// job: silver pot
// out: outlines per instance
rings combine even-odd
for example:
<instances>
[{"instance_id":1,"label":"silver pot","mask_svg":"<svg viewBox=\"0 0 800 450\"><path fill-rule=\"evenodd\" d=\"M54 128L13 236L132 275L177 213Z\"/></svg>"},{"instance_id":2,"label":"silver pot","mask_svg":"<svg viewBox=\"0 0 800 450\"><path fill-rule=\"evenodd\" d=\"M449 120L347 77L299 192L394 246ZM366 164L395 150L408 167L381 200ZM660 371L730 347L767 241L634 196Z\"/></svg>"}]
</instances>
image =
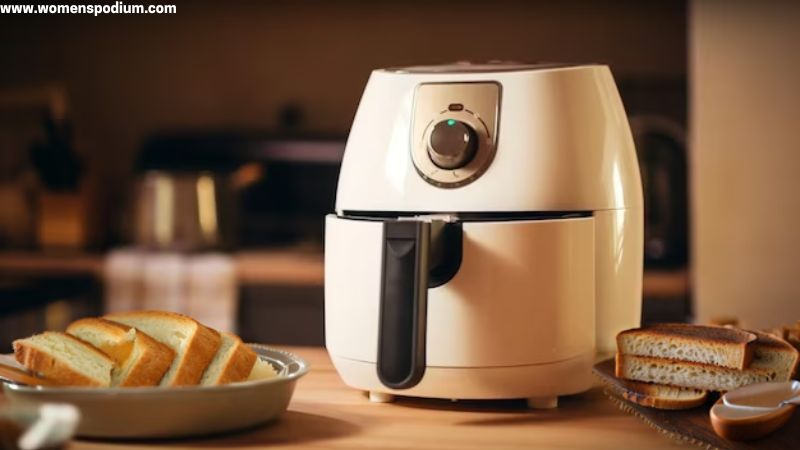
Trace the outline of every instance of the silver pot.
<instances>
[{"instance_id":1,"label":"silver pot","mask_svg":"<svg viewBox=\"0 0 800 450\"><path fill-rule=\"evenodd\" d=\"M206 172L172 172L151 170L144 173L137 188L134 239L135 243L146 248L164 250L193 251L219 248L231 245L232 230L235 219L235 199L227 176Z\"/></svg>"}]
</instances>

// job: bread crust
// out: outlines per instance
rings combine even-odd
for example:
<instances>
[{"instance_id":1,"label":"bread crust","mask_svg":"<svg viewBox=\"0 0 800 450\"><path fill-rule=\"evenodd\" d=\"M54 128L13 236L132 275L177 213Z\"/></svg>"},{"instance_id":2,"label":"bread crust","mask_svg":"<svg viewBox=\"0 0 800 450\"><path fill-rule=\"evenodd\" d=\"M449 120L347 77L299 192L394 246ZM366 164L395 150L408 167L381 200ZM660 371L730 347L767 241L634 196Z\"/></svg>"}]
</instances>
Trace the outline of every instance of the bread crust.
<instances>
[{"instance_id":1,"label":"bread crust","mask_svg":"<svg viewBox=\"0 0 800 450\"><path fill-rule=\"evenodd\" d=\"M622 394L623 398L629 401L648 407L667 410L678 410L694 408L703 405L707 400L708 396L708 392L703 390L663 385L620 379L621 384L625 389ZM684 394L681 398L665 396L670 391L674 391L673 395Z\"/></svg>"},{"instance_id":2,"label":"bread crust","mask_svg":"<svg viewBox=\"0 0 800 450\"><path fill-rule=\"evenodd\" d=\"M162 311L135 311L133 312L116 313L105 316L106 319L126 325L131 325L131 319L135 321L161 320L172 322L176 327L181 326L193 329L193 334L186 337L187 341L183 355L177 354L170 365L176 365L170 380L162 379L161 383L168 386L174 386L195 385L199 384L202 375L216 353L221 343L221 337L218 332L201 324L190 317L177 313Z\"/></svg>"},{"instance_id":3,"label":"bread crust","mask_svg":"<svg viewBox=\"0 0 800 450\"><path fill-rule=\"evenodd\" d=\"M68 326L67 332L78 337L83 337L92 344L112 357L119 365L112 378L112 384L123 387L146 386L153 386L157 385L170 366L175 356L175 352L167 346L157 341L146 334L127 325L114 322L101 318L85 318L74 322ZM92 333L105 342L95 342L86 335Z\"/></svg>"},{"instance_id":4,"label":"bread crust","mask_svg":"<svg viewBox=\"0 0 800 450\"><path fill-rule=\"evenodd\" d=\"M87 376L75 370L63 359L37 347L30 338L13 341L13 346L16 360L28 369L40 374L45 378L56 383L67 386L107 387L108 384ZM110 365L114 366L114 361L108 356L88 343L68 334L50 331L41 334L58 334L64 338L73 340L83 346L89 351L96 353L98 357L106 359Z\"/></svg>"},{"instance_id":5,"label":"bread crust","mask_svg":"<svg viewBox=\"0 0 800 450\"><path fill-rule=\"evenodd\" d=\"M753 334L745 330L728 326L704 325L699 325L683 323L658 323L646 328L641 328L654 334L675 335L690 337L702 341L713 341L727 344L731 342L745 344L755 341Z\"/></svg>"},{"instance_id":6,"label":"bread crust","mask_svg":"<svg viewBox=\"0 0 800 450\"><path fill-rule=\"evenodd\" d=\"M201 377L216 353L221 343L221 337L218 332L214 330L197 323L198 327L195 335L189 344L183 359L180 363L178 371L171 384L172 386L193 385L199 384Z\"/></svg>"},{"instance_id":7,"label":"bread crust","mask_svg":"<svg viewBox=\"0 0 800 450\"><path fill-rule=\"evenodd\" d=\"M757 345L766 347L778 350L782 350L793 349L793 347L784 339L776 335L767 332L757 331L753 331L751 332L757 335Z\"/></svg>"},{"instance_id":8,"label":"bread crust","mask_svg":"<svg viewBox=\"0 0 800 450\"><path fill-rule=\"evenodd\" d=\"M145 333L137 330L136 334L135 349L131 356L136 355L135 359L127 363L125 369L129 363L128 375L117 385L121 387L152 386L157 386L171 365L175 357L175 352L167 346L157 341Z\"/></svg>"},{"instance_id":9,"label":"bread crust","mask_svg":"<svg viewBox=\"0 0 800 450\"><path fill-rule=\"evenodd\" d=\"M235 344L231 356L227 359L216 380L206 380L205 383L210 384L226 384L246 380L249 376L258 357L256 353L237 336L231 333L222 334L235 341Z\"/></svg>"},{"instance_id":10,"label":"bread crust","mask_svg":"<svg viewBox=\"0 0 800 450\"><path fill-rule=\"evenodd\" d=\"M82 327L92 327L98 329L102 329L102 331L119 339L123 339L129 330L128 326L97 317L87 317L76 320L68 326L66 331L68 334Z\"/></svg>"},{"instance_id":11,"label":"bread crust","mask_svg":"<svg viewBox=\"0 0 800 450\"><path fill-rule=\"evenodd\" d=\"M126 325L123 321L127 318L146 320L167 320L187 326L194 326L194 324L198 324L202 326L198 321L188 316L178 313L168 311L150 310L144 310L142 311L134 311L111 313L104 316L101 318L109 321Z\"/></svg>"},{"instance_id":12,"label":"bread crust","mask_svg":"<svg viewBox=\"0 0 800 450\"><path fill-rule=\"evenodd\" d=\"M104 334L109 337L108 341L116 341L113 345L107 346L102 346L92 342L87 339L82 339L88 343L93 345L99 350L105 353L119 364L122 364L129 356L133 349L133 340L126 345L125 340L127 340L130 327L100 318L89 317L80 319L73 322L66 329L67 333L80 339L83 330L90 330Z\"/></svg>"}]
</instances>

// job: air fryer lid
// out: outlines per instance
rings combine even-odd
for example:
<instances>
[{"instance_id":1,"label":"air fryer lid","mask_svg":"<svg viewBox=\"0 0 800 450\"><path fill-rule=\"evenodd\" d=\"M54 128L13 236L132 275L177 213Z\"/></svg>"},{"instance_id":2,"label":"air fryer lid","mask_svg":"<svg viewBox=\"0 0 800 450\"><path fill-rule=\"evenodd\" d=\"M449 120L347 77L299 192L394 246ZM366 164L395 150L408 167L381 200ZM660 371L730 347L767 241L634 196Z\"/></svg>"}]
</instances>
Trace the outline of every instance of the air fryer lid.
<instances>
[{"instance_id":1,"label":"air fryer lid","mask_svg":"<svg viewBox=\"0 0 800 450\"><path fill-rule=\"evenodd\" d=\"M589 211L641 207L641 186L636 157L625 113L609 69L600 65L552 66L497 64L414 67L374 71L366 86L348 138L337 189L336 211L441 212ZM457 131L438 141L435 131L453 131ZM458 136L464 136L464 142L459 145Z\"/></svg>"},{"instance_id":2,"label":"air fryer lid","mask_svg":"<svg viewBox=\"0 0 800 450\"><path fill-rule=\"evenodd\" d=\"M400 67L390 67L382 70L395 73L428 74L481 73L504 72L529 71L578 67L585 65L583 64L577 64L546 62L542 63L524 63L509 61L490 61L486 63L474 63L461 61L453 63L441 65L423 65Z\"/></svg>"}]
</instances>

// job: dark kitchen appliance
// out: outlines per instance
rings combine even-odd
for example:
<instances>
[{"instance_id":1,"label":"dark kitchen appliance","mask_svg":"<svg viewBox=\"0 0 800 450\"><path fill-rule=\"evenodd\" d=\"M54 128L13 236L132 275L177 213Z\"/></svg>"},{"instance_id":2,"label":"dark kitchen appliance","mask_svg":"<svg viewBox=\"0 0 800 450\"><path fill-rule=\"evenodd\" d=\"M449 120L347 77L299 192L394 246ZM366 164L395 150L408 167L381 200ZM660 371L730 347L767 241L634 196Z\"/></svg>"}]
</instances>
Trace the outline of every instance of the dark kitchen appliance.
<instances>
[{"instance_id":1,"label":"dark kitchen appliance","mask_svg":"<svg viewBox=\"0 0 800 450\"><path fill-rule=\"evenodd\" d=\"M319 218L333 208L336 183L344 147L344 139L337 136L305 135L276 135L253 133L202 133L157 134L144 144L137 167L142 181L160 177L162 184L184 185L172 189L174 197L183 196L183 213L166 220L175 230L173 234L180 250L214 248L289 246L307 244L322 248L323 222ZM140 211L155 211L138 224L137 241L148 246L153 243L159 212L154 205L157 194L149 194L142 189L139 195ZM213 221L217 223L218 237L204 239L201 213L203 201L198 194L202 190L198 183L205 177L207 185L213 185ZM186 208L186 203L197 203L197 207Z\"/></svg>"},{"instance_id":2,"label":"dark kitchen appliance","mask_svg":"<svg viewBox=\"0 0 800 450\"><path fill-rule=\"evenodd\" d=\"M686 136L684 128L676 122L664 116L652 115L638 115L630 118L631 128L637 150L642 179L645 201L645 241L644 245L645 267L650 268L671 269L685 266L688 261L688 206Z\"/></svg>"}]
</instances>

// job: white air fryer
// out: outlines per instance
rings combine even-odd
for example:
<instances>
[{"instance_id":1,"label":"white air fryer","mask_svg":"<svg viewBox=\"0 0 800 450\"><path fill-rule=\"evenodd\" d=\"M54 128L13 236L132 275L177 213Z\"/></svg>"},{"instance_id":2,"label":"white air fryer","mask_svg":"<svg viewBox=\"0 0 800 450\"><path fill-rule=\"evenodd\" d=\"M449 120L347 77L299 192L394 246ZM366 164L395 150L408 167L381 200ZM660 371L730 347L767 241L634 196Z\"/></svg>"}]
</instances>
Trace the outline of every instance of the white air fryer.
<instances>
[{"instance_id":1,"label":"white air fryer","mask_svg":"<svg viewBox=\"0 0 800 450\"><path fill-rule=\"evenodd\" d=\"M338 185L335 214L326 218L325 265L325 310L326 344L334 365L347 385L369 392L373 401L391 401L395 395L457 399L527 399L532 407L553 407L558 397L587 390L592 385L591 370L596 351L614 351L616 332L640 325L643 242L643 200L637 160L626 116L609 68L601 65L458 65L383 69L373 71L361 100L346 147Z\"/></svg>"}]
</instances>

